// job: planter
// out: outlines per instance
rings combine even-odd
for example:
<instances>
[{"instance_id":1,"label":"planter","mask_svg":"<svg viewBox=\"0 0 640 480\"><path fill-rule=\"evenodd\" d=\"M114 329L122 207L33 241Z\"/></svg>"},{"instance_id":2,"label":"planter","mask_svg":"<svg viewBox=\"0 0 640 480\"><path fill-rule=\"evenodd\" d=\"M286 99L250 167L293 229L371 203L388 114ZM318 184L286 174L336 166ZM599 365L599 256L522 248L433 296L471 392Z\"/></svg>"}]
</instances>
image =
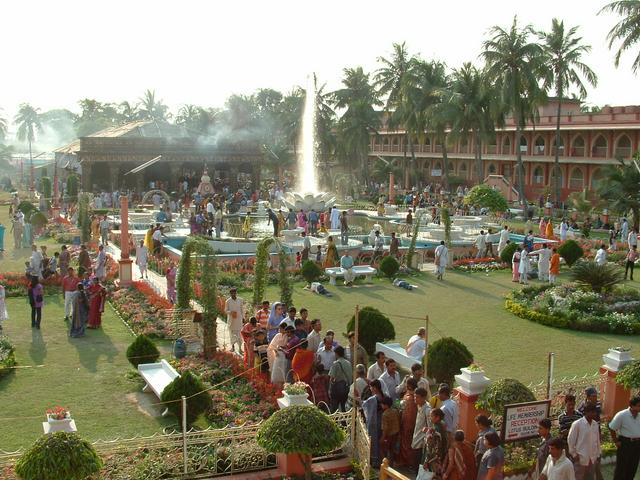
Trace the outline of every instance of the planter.
<instances>
[{"instance_id":1,"label":"planter","mask_svg":"<svg viewBox=\"0 0 640 480\"><path fill-rule=\"evenodd\" d=\"M287 394L287 393L283 391L284 398L288 399L289 405L307 405L308 403L308 393L293 395Z\"/></svg>"},{"instance_id":2,"label":"planter","mask_svg":"<svg viewBox=\"0 0 640 480\"><path fill-rule=\"evenodd\" d=\"M613 372L617 372L621 369L626 365L634 360L629 351L621 351L611 348L610 348L607 354L603 355L603 359L605 367Z\"/></svg>"},{"instance_id":3,"label":"planter","mask_svg":"<svg viewBox=\"0 0 640 480\"><path fill-rule=\"evenodd\" d=\"M464 393L468 395L478 395L482 393L490 383L490 379L484 375L484 371L480 370L471 370L467 368L461 368L461 374L455 376L456 381Z\"/></svg>"},{"instance_id":4,"label":"planter","mask_svg":"<svg viewBox=\"0 0 640 480\"><path fill-rule=\"evenodd\" d=\"M70 425L72 421L71 415L67 414L67 417L62 419L57 419L47 414L47 423L57 430L67 429Z\"/></svg>"}]
</instances>

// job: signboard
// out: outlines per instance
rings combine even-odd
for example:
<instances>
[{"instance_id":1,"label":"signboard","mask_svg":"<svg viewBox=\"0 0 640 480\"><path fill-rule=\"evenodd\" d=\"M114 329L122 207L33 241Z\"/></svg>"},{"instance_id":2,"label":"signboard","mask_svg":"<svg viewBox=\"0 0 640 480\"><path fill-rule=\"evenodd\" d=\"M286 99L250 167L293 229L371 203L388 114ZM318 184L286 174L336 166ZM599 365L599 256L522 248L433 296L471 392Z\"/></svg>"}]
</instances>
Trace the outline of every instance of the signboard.
<instances>
[{"instance_id":1,"label":"signboard","mask_svg":"<svg viewBox=\"0 0 640 480\"><path fill-rule=\"evenodd\" d=\"M550 400L540 401L506 405L503 418L502 429L502 438L505 443L510 442L530 439L538 437L538 425L539 421L548 417L550 409Z\"/></svg>"},{"instance_id":2,"label":"signboard","mask_svg":"<svg viewBox=\"0 0 640 480\"><path fill-rule=\"evenodd\" d=\"M442 170L440 169L432 169L431 172L431 176L434 177L441 177L442 175Z\"/></svg>"}]
</instances>

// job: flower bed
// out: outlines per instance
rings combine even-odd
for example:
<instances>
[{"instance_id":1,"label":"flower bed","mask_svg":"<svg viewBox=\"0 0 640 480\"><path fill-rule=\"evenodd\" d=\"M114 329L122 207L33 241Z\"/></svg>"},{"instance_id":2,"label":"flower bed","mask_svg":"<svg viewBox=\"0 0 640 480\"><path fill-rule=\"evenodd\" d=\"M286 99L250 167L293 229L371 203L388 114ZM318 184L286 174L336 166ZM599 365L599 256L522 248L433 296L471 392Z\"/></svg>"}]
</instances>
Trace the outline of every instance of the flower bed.
<instances>
[{"instance_id":1,"label":"flower bed","mask_svg":"<svg viewBox=\"0 0 640 480\"><path fill-rule=\"evenodd\" d=\"M15 352L15 347L7 336L2 335L0 338L0 378L1 378L11 372L13 367L16 365Z\"/></svg>"},{"instance_id":2,"label":"flower bed","mask_svg":"<svg viewBox=\"0 0 640 480\"><path fill-rule=\"evenodd\" d=\"M453 266L455 270L467 272L485 272L497 270L504 270L510 268L509 264L503 262L498 258L484 257L486 258L462 258L453 262Z\"/></svg>"},{"instance_id":3,"label":"flower bed","mask_svg":"<svg viewBox=\"0 0 640 480\"><path fill-rule=\"evenodd\" d=\"M170 322L166 322L165 310L174 308L170 301L158 294L147 284L143 282L133 282L131 287L118 289L111 295L110 300L112 305L122 318L136 334L144 334L151 337L160 338L170 337L173 333Z\"/></svg>"},{"instance_id":4,"label":"flower bed","mask_svg":"<svg viewBox=\"0 0 640 480\"><path fill-rule=\"evenodd\" d=\"M179 373L189 370L201 377L205 384L215 386L210 391L213 401L213 405L211 409L206 415L210 424L215 428L255 423L267 418L277 409L276 399L278 391L266 378L252 371L247 373L241 359L233 353L218 350L212 360L207 361L201 356L189 356L173 362L173 365Z\"/></svg>"},{"instance_id":5,"label":"flower bed","mask_svg":"<svg viewBox=\"0 0 640 480\"><path fill-rule=\"evenodd\" d=\"M579 289L573 283L559 286L546 285L527 287L509 294L505 303L505 308L519 317L549 326L584 331L623 334L640 334L640 291L630 288L618 287L610 293L604 293L600 294Z\"/></svg>"}]
</instances>

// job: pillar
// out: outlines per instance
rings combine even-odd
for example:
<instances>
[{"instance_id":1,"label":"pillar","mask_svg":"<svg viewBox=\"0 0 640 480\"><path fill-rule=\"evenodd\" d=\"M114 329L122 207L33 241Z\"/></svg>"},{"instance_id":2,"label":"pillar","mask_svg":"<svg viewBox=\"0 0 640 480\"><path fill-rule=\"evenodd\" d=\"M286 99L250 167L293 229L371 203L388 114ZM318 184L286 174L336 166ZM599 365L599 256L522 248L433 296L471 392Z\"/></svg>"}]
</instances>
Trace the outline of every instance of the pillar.
<instances>
[{"instance_id":1,"label":"pillar","mask_svg":"<svg viewBox=\"0 0 640 480\"><path fill-rule=\"evenodd\" d=\"M252 166L251 164L252 178L252 190L257 191L261 190L260 189L261 173L260 164L256 162ZM277 182L278 186L280 183L280 179L278 176Z\"/></svg>"},{"instance_id":2,"label":"pillar","mask_svg":"<svg viewBox=\"0 0 640 480\"><path fill-rule=\"evenodd\" d=\"M120 195L120 215L121 219L120 232L120 238L121 256L118 262L119 264L119 282L121 286L127 286L131 284L132 280L132 261L129 257L129 247L128 218L128 197L125 195Z\"/></svg>"},{"instance_id":3,"label":"pillar","mask_svg":"<svg viewBox=\"0 0 640 480\"><path fill-rule=\"evenodd\" d=\"M634 360L628 351L620 351L614 348L610 348L607 354L603 355L604 364L600 369L600 374L604 375L605 379L600 388L600 397L602 400L602 413L607 418L611 418L619 411L627 408L631 396L631 392L620 385L616 383L616 377L618 372L625 366Z\"/></svg>"},{"instance_id":4,"label":"pillar","mask_svg":"<svg viewBox=\"0 0 640 480\"><path fill-rule=\"evenodd\" d=\"M109 181L110 187L112 192L119 189L118 180L119 182L119 172L120 170L119 165L120 164L115 162L108 164L109 176Z\"/></svg>"},{"instance_id":5,"label":"pillar","mask_svg":"<svg viewBox=\"0 0 640 480\"><path fill-rule=\"evenodd\" d=\"M307 455L295 453L285 454L280 453L276 455L278 462L278 469L285 477L303 477L305 474L305 469L303 459L306 461L311 462L311 457Z\"/></svg>"},{"instance_id":6,"label":"pillar","mask_svg":"<svg viewBox=\"0 0 640 480\"><path fill-rule=\"evenodd\" d=\"M460 386L455 389L458 393L458 399L459 419L457 428L464 430L466 438L476 438L478 429L475 423L475 416L483 414L488 416L488 412L476 408L475 404L479 397L490 384L490 379L485 376L483 371L472 371L467 368L463 368L460 375L454 376L457 382Z\"/></svg>"},{"instance_id":7,"label":"pillar","mask_svg":"<svg viewBox=\"0 0 640 480\"><path fill-rule=\"evenodd\" d=\"M388 203L393 205L394 203L395 205L395 178L394 173L390 173L389 176L389 188Z\"/></svg>"},{"instance_id":8,"label":"pillar","mask_svg":"<svg viewBox=\"0 0 640 480\"><path fill-rule=\"evenodd\" d=\"M92 164L86 161L82 163L82 168L81 183L82 191L87 192L93 192L92 177Z\"/></svg>"}]
</instances>

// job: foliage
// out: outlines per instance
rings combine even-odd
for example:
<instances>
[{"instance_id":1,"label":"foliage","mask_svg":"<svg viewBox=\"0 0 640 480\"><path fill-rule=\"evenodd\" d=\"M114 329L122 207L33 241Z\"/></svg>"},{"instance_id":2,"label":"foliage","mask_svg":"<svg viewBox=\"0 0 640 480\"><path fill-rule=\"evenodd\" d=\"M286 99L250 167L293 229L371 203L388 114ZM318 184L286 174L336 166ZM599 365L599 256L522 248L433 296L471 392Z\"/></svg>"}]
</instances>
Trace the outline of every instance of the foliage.
<instances>
[{"instance_id":1,"label":"foliage","mask_svg":"<svg viewBox=\"0 0 640 480\"><path fill-rule=\"evenodd\" d=\"M640 225L640 190L638 186L640 183L640 173L634 165L620 160L620 165L611 165L605 168L603 172L602 180L597 189L599 197L606 201L609 207L623 216L630 211L633 213L633 222L634 228L638 229ZM640 155L636 152L634 159L636 162L640 160Z\"/></svg>"},{"instance_id":2,"label":"foliage","mask_svg":"<svg viewBox=\"0 0 640 480\"><path fill-rule=\"evenodd\" d=\"M395 338L395 329L390 319L376 308L365 306L359 312L359 329L358 334L359 342L365 349L370 354L375 351L376 342L384 343ZM349 321L346 327L348 331L354 331L355 327L355 314Z\"/></svg>"},{"instance_id":3,"label":"foliage","mask_svg":"<svg viewBox=\"0 0 640 480\"><path fill-rule=\"evenodd\" d=\"M268 265L271 246L276 240L272 237L268 237L261 240L258 244L256 250L256 260L254 266L254 274L255 278L254 283L252 305L257 306L262 302L264 298L267 279L269 269Z\"/></svg>"},{"instance_id":4,"label":"foliage","mask_svg":"<svg viewBox=\"0 0 640 480\"><path fill-rule=\"evenodd\" d=\"M488 273L489 271L504 270L510 267L509 265L491 257L485 257L483 258L465 258L454 261L453 266L455 270L462 271L470 273L475 272L479 272Z\"/></svg>"},{"instance_id":5,"label":"foliage","mask_svg":"<svg viewBox=\"0 0 640 480\"><path fill-rule=\"evenodd\" d=\"M187 370L165 387L161 396L161 401L166 403L169 412L176 416L182 425L182 405L181 396L187 397L186 415L186 422L187 426L192 425L199 415L209 410L212 405L212 400L210 395L202 381L192 373Z\"/></svg>"},{"instance_id":6,"label":"foliage","mask_svg":"<svg viewBox=\"0 0 640 480\"><path fill-rule=\"evenodd\" d=\"M48 219L46 215L42 212L38 211L34 211L31 215L29 220L32 225L36 228L42 228L48 223Z\"/></svg>"},{"instance_id":7,"label":"foliage","mask_svg":"<svg viewBox=\"0 0 640 480\"><path fill-rule=\"evenodd\" d=\"M583 219L587 219L595 207L594 202L591 201L587 192L587 189L581 190L583 191L574 192L569 195L567 200L571 207L577 211Z\"/></svg>"},{"instance_id":8,"label":"foliage","mask_svg":"<svg viewBox=\"0 0 640 480\"><path fill-rule=\"evenodd\" d=\"M566 240L558 249L558 253L565 261L569 267L573 266L578 260L584 256L584 251L582 247L574 240Z\"/></svg>"},{"instance_id":9,"label":"foliage","mask_svg":"<svg viewBox=\"0 0 640 480\"><path fill-rule=\"evenodd\" d=\"M535 401L536 399L534 395L529 388L517 380L508 378L504 378L492 383L480 396L476 404L476 408L487 411L493 415L502 416L506 405Z\"/></svg>"},{"instance_id":10,"label":"foliage","mask_svg":"<svg viewBox=\"0 0 640 480\"><path fill-rule=\"evenodd\" d=\"M102 466L102 461L91 444L83 439L76 433L57 432L41 437L21 456L16 465L16 471L23 480L82 480L99 471Z\"/></svg>"},{"instance_id":11,"label":"foliage","mask_svg":"<svg viewBox=\"0 0 640 480\"><path fill-rule=\"evenodd\" d=\"M380 270L386 277L391 278L395 276L399 270L400 266L397 260L393 256L389 255L382 258L379 265Z\"/></svg>"},{"instance_id":12,"label":"foliage","mask_svg":"<svg viewBox=\"0 0 640 480\"><path fill-rule=\"evenodd\" d=\"M29 218L31 213L34 211L37 211L37 207L32 203L28 201L24 200L19 203L17 209L20 211L24 214L25 218Z\"/></svg>"},{"instance_id":13,"label":"foliage","mask_svg":"<svg viewBox=\"0 0 640 480\"><path fill-rule=\"evenodd\" d=\"M304 278L309 284L313 282L319 278L323 274L321 269L315 262L311 260L306 260L303 264L301 268L301 273Z\"/></svg>"},{"instance_id":14,"label":"foliage","mask_svg":"<svg viewBox=\"0 0 640 480\"><path fill-rule=\"evenodd\" d=\"M593 261L581 260L574 265L571 270L571 277L574 282L579 285L590 289L597 293L609 291L619 284L623 282L624 276L622 269L616 265L611 263L600 265Z\"/></svg>"},{"instance_id":15,"label":"foliage","mask_svg":"<svg viewBox=\"0 0 640 480\"><path fill-rule=\"evenodd\" d=\"M608 46L611 49L615 42L620 44L614 58L614 65L618 67L622 54L626 51L630 49L637 51L636 45L638 42L638 17L640 13L640 7L636 1L618 0L610 3L604 6L599 13L614 13L622 17L614 27L609 32L607 36ZM640 54L635 57L632 65L632 69L635 74L640 67Z\"/></svg>"},{"instance_id":16,"label":"foliage","mask_svg":"<svg viewBox=\"0 0 640 480\"><path fill-rule=\"evenodd\" d=\"M277 240L277 244L279 248L279 265L278 282L280 289L280 301L289 307L293 305L293 290L287 267L289 263L289 256L285 251L283 245Z\"/></svg>"},{"instance_id":17,"label":"foliage","mask_svg":"<svg viewBox=\"0 0 640 480\"><path fill-rule=\"evenodd\" d=\"M195 250L196 245L194 237L188 237L183 247L176 283L177 303L177 307L181 309L186 310L191 308L191 301L193 293L192 282L192 265L193 261L192 257Z\"/></svg>"},{"instance_id":18,"label":"foliage","mask_svg":"<svg viewBox=\"0 0 640 480\"><path fill-rule=\"evenodd\" d=\"M137 336L127 349L126 354L127 358L134 368L138 368L139 364L153 363L157 361L160 356L160 352L153 341L146 335L142 334Z\"/></svg>"},{"instance_id":19,"label":"foliage","mask_svg":"<svg viewBox=\"0 0 640 480\"><path fill-rule=\"evenodd\" d=\"M52 186L51 179L48 177L42 177L41 180L42 189L42 193L45 199L47 199L47 200L52 198Z\"/></svg>"},{"instance_id":20,"label":"foliage","mask_svg":"<svg viewBox=\"0 0 640 480\"><path fill-rule=\"evenodd\" d=\"M89 214L90 194L86 193L82 193L78 198L78 225L81 230L81 239L83 243L88 243L91 239L91 222Z\"/></svg>"},{"instance_id":21,"label":"foliage","mask_svg":"<svg viewBox=\"0 0 640 480\"><path fill-rule=\"evenodd\" d=\"M121 288L110 295L111 304L123 320L135 334L143 334L153 338L175 338L177 333L172 322L166 315L166 310L174 307L166 298L159 295L145 282L133 282L131 288Z\"/></svg>"},{"instance_id":22,"label":"foliage","mask_svg":"<svg viewBox=\"0 0 640 480\"><path fill-rule=\"evenodd\" d=\"M419 216L415 221L413 229L412 236L408 250L406 256L406 268L412 268L413 259L415 255L416 243L420 226L421 219Z\"/></svg>"},{"instance_id":23,"label":"foliage","mask_svg":"<svg viewBox=\"0 0 640 480\"><path fill-rule=\"evenodd\" d=\"M616 383L623 386L626 390L636 389L640 388L640 358L626 365L617 373L616 378Z\"/></svg>"},{"instance_id":24,"label":"foliage","mask_svg":"<svg viewBox=\"0 0 640 480\"><path fill-rule=\"evenodd\" d=\"M256 439L259 446L272 453L297 453L309 455L320 455L328 453L340 447L345 439L345 434L329 416L315 406L291 406L276 412L260 426Z\"/></svg>"},{"instance_id":25,"label":"foliage","mask_svg":"<svg viewBox=\"0 0 640 480\"><path fill-rule=\"evenodd\" d=\"M512 264L512 259L515 252L517 248L517 244L515 242L511 242L505 246L500 255L501 261L510 265Z\"/></svg>"},{"instance_id":26,"label":"foliage","mask_svg":"<svg viewBox=\"0 0 640 480\"><path fill-rule=\"evenodd\" d=\"M217 265L215 255L212 248L206 240L202 239L198 239L198 247L197 251L202 255L201 268L201 276L202 294L200 301L203 308L203 317L202 321L203 333L203 347L204 353L207 358L211 358L217 347L217 316L222 313L218 309L217 302L218 298L217 289Z\"/></svg>"},{"instance_id":27,"label":"foliage","mask_svg":"<svg viewBox=\"0 0 640 480\"><path fill-rule=\"evenodd\" d=\"M15 352L15 348L13 344L7 336L2 335L0 338L0 378L1 378L11 372L13 367L16 365Z\"/></svg>"},{"instance_id":28,"label":"foliage","mask_svg":"<svg viewBox=\"0 0 640 480\"><path fill-rule=\"evenodd\" d=\"M449 249L451 246L451 233L452 221L450 213L447 207L442 207L440 210L441 221L444 227L444 239L447 246Z\"/></svg>"},{"instance_id":29,"label":"foliage","mask_svg":"<svg viewBox=\"0 0 640 480\"><path fill-rule=\"evenodd\" d=\"M66 186L66 195L72 199L76 198L78 194L78 190L79 180L77 174L72 174L67 177Z\"/></svg>"},{"instance_id":30,"label":"foliage","mask_svg":"<svg viewBox=\"0 0 640 480\"><path fill-rule=\"evenodd\" d=\"M508 208L508 203L500 191L496 190L484 184L474 186L464 198L464 204L479 208L487 208L493 212L505 212Z\"/></svg>"},{"instance_id":31,"label":"foliage","mask_svg":"<svg viewBox=\"0 0 640 480\"><path fill-rule=\"evenodd\" d=\"M461 368L468 366L473 362L473 355L463 343L451 337L443 337L432 343L427 350L427 375L436 379L436 383L444 382L453 385L455 375L460 373Z\"/></svg>"}]
</instances>

